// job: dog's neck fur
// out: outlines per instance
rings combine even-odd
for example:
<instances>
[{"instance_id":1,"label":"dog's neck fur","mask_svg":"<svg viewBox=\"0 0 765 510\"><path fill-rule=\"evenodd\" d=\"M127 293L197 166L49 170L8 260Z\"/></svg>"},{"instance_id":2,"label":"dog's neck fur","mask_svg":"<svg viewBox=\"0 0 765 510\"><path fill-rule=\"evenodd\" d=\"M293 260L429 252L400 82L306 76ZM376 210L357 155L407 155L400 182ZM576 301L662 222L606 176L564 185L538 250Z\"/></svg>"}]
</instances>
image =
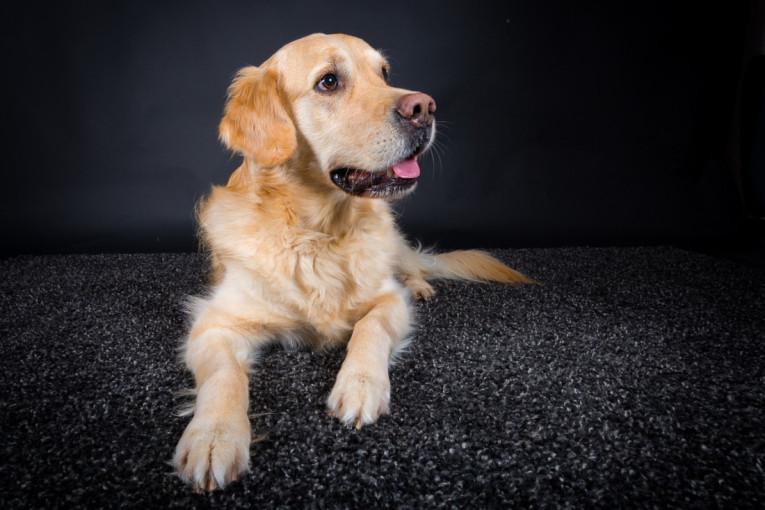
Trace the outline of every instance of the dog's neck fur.
<instances>
[{"instance_id":1,"label":"dog's neck fur","mask_svg":"<svg viewBox=\"0 0 765 510\"><path fill-rule=\"evenodd\" d=\"M336 238L342 238L355 228L367 216L371 215L379 218L391 215L390 206L385 200L353 197L331 187L316 178L317 172L310 168L295 173L294 168L288 173L286 167L282 165L267 169L261 168L252 158L245 158L244 162L230 177L227 187L240 192L254 194L272 210L280 210L288 226L312 231Z\"/></svg>"}]
</instances>

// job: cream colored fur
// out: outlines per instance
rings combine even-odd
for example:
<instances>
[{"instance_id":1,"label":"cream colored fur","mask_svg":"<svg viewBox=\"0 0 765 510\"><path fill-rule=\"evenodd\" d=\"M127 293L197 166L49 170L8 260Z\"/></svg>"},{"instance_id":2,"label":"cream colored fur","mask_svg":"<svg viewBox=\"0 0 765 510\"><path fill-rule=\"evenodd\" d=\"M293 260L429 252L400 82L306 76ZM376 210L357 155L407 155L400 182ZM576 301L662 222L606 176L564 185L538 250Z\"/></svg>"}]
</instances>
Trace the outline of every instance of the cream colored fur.
<instances>
[{"instance_id":1,"label":"cream colored fur","mask_svg":"<svg viewBox=\"0 0 765 510\"><path fill-rule=\"evenodd\" d=\"M327 173L337 166L381 170L406 157L400 132L390 119L397 100L411 91L389 87L379 72L387 64L382 55L360 40L349 36L315 34L285 46L261 66L242 69L232 84L219 133L224 144L244 157L226 187L216 187L200 204L198 214L202 242L213 260L214 278L209 294L192 302L193 324L184 347L184 360L196 379L196 399L192 418L178 444L173 461L179 475L199 490L223 487L249 470L251 433L248 417L248 374L253 353L269 341L303 342L320 347L347 344L347 354L327 401L330 414L356 428L371 423L389 411L390 391L387 364L410 330L409 297L428 298L434 294L427 278L459 278L517 283L530 281L486 254L474 251L434 255L411 249L397 229L388 203L384 200L360 198L346 194L331 182ZM346 84L342 94L319 94L314 85L329 70L343 74Z\"/></svg>"}]
</instances>

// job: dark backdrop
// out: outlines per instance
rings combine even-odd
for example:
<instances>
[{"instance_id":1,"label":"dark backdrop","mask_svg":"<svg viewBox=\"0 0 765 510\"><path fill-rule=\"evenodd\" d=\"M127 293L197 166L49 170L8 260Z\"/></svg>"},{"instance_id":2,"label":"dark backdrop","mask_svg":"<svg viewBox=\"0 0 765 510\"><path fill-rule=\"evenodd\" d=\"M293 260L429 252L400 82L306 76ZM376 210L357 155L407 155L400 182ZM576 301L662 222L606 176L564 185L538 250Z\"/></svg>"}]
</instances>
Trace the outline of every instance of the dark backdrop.
<instances>
[{"instance_id":1,"label":"dark backdrop","mask_svg":"<svg viewBox=\"0 0 765 510\"><path fill-rule=\"evenodd\" d=\"M192 2L91 2L29 3L3 15L4 175L1 200L3 253L106 251L158 251L195 249L192 205L214 183L223 183L239 162L218 144L216 130L229 82L238 67L260 63L284 43L315 31L355 34L385 51L393 63L393 84L430 93L438 102L439 150L423 164L424 176L416 194L399 206L406 234L445 246L468 244L494 246L676 242L725 238L738 232L742 213L734 170L728 161L749 11L748 2L601 1L597 2L438 2L388 1L372 7L363 2L292 1Z\"/></svg>"}]
</instances>

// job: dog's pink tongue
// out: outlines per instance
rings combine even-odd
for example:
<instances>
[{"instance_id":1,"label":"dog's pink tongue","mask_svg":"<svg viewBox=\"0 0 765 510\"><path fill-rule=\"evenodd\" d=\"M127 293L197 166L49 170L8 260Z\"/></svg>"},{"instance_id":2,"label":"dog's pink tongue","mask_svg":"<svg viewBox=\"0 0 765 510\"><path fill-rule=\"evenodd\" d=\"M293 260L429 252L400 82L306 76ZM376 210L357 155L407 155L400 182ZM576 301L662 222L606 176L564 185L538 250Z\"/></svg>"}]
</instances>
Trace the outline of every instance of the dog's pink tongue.
<instances>
[{"instance_id":1,"label":"dog's pink tongue","mask_svg":"<svg viewBox=\"0 0 765 510\"><path fill-rule=\"evenodd\" d=\"M392 169L396 176L409 179L416 178L420 175L420 169L418 164L415 158L411 158L402 161L394 165Z\"/></svg>"}]
</instances>

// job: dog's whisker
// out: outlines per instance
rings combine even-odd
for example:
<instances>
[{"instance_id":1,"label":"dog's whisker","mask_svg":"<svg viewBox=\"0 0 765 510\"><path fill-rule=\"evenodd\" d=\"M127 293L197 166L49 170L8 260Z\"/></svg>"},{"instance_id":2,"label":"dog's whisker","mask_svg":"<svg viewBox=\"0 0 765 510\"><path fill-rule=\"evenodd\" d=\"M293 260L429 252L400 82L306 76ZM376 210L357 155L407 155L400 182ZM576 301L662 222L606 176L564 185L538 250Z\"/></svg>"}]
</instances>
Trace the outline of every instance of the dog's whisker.
<instances>
[{"instance_id":1,"label":"dog's whisker","mask_svg":"<svg viewBox=\"0 0 765 510\"><path fill-rule=\"evenodd\" d=\"M436 139L432 143L428 152L428 156L431 160L433 170L435 171L431 173L431 179L434 179L436 172L440 174L443 172L443 164L442 153L443 149L442 145L440 141Z\"/></svg>"}]
</instances>

